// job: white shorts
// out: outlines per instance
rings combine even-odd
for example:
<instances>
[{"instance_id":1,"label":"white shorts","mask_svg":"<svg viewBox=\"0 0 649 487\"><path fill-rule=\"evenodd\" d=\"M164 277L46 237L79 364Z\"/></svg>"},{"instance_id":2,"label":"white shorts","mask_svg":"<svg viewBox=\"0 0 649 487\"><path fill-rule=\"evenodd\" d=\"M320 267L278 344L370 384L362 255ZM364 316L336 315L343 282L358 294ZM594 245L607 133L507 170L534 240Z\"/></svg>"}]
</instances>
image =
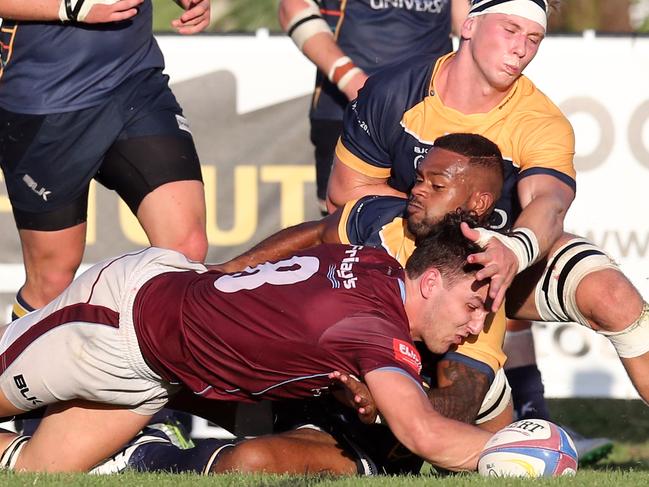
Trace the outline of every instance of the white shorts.
<instances>
[{"instance_id":1,"label":"white shorts","mask_svg":"<svg viewBox=\"0 0 649 487\"><path fill-rule=\"evenodd\" d=\"M207 269L202 264L190 262L181 254L174 251L150 248L122 256L94 265L73 282L63 293L48 305L17 320L4 327L0 343L0 388L10 402L20 410L30 410L52 403L77 399L125 407L139 414L150 415L160 410L178 386L164 382L145 362L139 348L133 325L132 308L136 294L145 282L161 273L192 270L203 272Z\"/></svg>"}]
</instances>

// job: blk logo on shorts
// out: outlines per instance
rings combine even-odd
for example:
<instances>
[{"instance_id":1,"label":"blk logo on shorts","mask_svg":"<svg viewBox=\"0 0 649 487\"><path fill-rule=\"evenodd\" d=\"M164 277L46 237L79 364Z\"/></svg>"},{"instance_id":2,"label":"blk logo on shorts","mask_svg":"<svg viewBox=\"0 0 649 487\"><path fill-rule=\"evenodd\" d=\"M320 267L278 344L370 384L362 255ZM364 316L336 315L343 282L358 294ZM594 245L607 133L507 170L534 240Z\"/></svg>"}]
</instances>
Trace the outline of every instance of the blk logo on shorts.
<instances>
[{"instance_id":1,"label":"blk logo on shorts","mask_svg":"<svg viewBox=\"0 0 649 487\"><path fill-rule=\"evenodd\" d=\"M38 184L30 175L26 174L23 176L23 180L28 187L35 193L39 196L43 198L44 201L48 202L48 196L52 193L44 187L38 187Z\"/></svg>"},{"instance_id":2,"label":"blk logo on shorts","mask_svg":"<svg viewBox=\"0 0 649 487\"><path fill-rule=\"evenodd\" d=\"M29 396L30 392L25 380L22 374L16 376L14 376L13 379L16 386L20 391L22 396L28 401L30 401L33 405L37 405L44 402L33 396Z\"/></svg>"}]
</instances>

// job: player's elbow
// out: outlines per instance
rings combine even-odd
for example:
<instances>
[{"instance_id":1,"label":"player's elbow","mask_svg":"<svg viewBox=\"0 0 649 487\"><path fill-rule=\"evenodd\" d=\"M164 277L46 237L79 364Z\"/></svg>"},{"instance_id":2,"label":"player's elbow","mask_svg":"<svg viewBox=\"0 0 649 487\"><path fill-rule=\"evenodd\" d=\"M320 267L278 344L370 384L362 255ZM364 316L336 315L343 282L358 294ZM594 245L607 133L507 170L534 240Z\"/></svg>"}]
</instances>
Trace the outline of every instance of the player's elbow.
<instances>
[{"instance_id":1,"label":"player's elbow","mask_svg":"<svg viewBox=\"0 0 649 487\"><path fill-rule=\"evenodd\" d=\"M413 431L407 446L412 453L422 458L435 465L447 468L447 462L444 453L444 447L442 439L436 434L435 430L428 428L418 428Z\"/></svg>"},{"instance_id":2,"label":"player's elbow","mask_svg":"<svg viewBox=\"0 0 649 487\"><path fill-rule=\"evenodd\" d=\"M337 174L332 171L327 190L326 200L327 210L330 214L333 213L344 205L348 200L352 199L346 186L343 181L341 181Z\"/></svg>"},{"instance_id":3,"label":"player's elbow","mask_svg":"<svg viewBox=\"0 0 649 487\"><path fill-rule=\"evenodd\" d=\"M281 28L285 33L287 31L288 21L288 15L286 9L284 5L285 2L280 2L278 10L278 21Z\"/></svg>"},{"instance_id":4,"label":"player's elbow","mask_svg":"<svg viewBox=\"0 0 649 487\"><path fill-rule=\"evenodd\" d=\"M336 199L332 199L328 192L326 199L326 208L328 213L331 214L335 212L337 210L342 206Z\"/></svg>"},{"instance_id":5,"label":"player's elbow","mask_svg":"<svg viewBox=\"0 0 649 487\"><path fill-rule=\"evenodd\" d=\"M278 20L281 28L286 32L291 19L297 12L299 10L305 7L305 3L301 1L302 5L297 4L295 0L280 0L278 8Z\"/></svg>"}]
</instances>

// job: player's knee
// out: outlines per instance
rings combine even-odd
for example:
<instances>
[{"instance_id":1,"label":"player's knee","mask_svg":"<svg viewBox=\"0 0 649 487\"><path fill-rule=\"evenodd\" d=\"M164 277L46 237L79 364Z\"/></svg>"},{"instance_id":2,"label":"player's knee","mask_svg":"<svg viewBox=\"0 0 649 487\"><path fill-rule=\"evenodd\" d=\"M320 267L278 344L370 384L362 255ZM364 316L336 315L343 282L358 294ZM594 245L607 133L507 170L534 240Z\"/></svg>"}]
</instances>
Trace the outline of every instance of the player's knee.
<instances>
[{"instance_id":1,"label":"player's knee","mask_svg":"<svg viewBox=\"0 0 649 487\"><path fill-rule=\"evenodd\" d=\"M37 309L50 302L66 289L74 279L76 268L66 267L68 268L50 268L44 266L35 272L28 272L26 281L21 291L22 297L30 307Z\"/></svg>"},{"instance_id":2,"label":"player's knee","mask_svg":"<svg viewBox=\"0 0 649 487\"><path fill-rule=\"evenodd\" d=\"M277 467L275 461L275 454L270 446L260 441L250 440L241 443L223 452L217 463L212 469L212 473L235 472L247 473L262 472L277 472Z\"/></svg>"},{"instance_id":3,"label":"player's knee","mask_svg":"<svg viewBox=\"0 0 649 487\"><path fill-rule=\"evenodd\" d=\"M178 251L193 261L202 262L206 259L209 244L207 238L205 228L197 224L177 234L163 246ZM157 243L152 242L154 246Z\"/></svg>"},{"instance_id":4,"label":"player's knee","mask_svg":"<svg viewBox=\"0 0 649 487\"><path fill-rule=\"evenodd\" d=\"M208 251L208 244L206 235L198 229L192 230L162 239L151 239L152 246L173 250L181 253L190 260L198 262L204 262Z\"/></svg>"}]
</instances>

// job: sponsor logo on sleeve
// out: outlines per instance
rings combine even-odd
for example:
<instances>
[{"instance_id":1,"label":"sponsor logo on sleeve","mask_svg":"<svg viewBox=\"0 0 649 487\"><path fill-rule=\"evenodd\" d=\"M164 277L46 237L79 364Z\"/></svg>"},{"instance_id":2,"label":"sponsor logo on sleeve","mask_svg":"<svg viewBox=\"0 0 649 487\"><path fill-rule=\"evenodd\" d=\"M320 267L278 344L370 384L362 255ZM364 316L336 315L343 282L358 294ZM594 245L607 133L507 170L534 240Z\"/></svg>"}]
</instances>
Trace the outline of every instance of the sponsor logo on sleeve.
<instances>
[{"instance_id":1,"label":"sponsor logo on sleeve","mask_svg":"<svg viewBox=\"0 0 649 487\"><path fill-rule=\"evenodd\" d=\"M421 372L422 365L420 356L413 344L399 339L393 338L393 346L394 358L398 361L406 364L418 374Z\"/></svg>"}]
</instances>

